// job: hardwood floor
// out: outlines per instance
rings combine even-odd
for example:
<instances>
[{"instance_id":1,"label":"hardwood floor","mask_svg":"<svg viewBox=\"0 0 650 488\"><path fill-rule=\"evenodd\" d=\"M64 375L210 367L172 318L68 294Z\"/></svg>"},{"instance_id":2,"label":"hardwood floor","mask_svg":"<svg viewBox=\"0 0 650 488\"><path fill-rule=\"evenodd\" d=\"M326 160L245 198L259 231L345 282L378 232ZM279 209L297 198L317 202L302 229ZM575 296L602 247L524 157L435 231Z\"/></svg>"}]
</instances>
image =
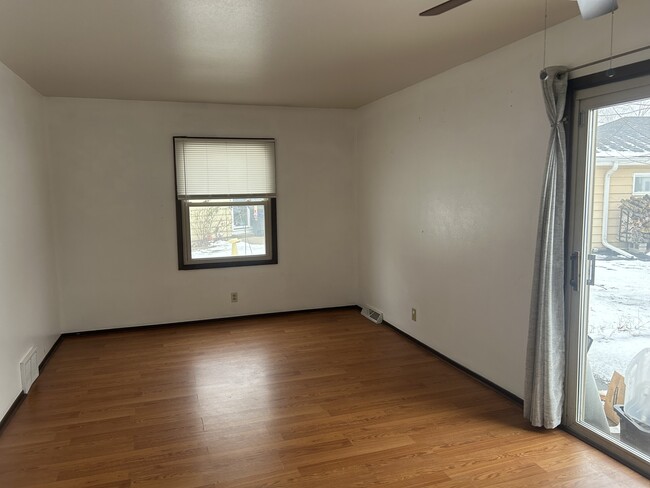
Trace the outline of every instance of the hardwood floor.
<instances>
[{"instance_id":1,"label":"hardwood floor","mask_svg":"<svg viewBox=\"0 0 650 488\"><path fill-rule=\"evenodd\" d=\"M530 428L523 419L520 407L388 328L371 324L352 309L294 314L167 328L134 330L66 338L0 438L0 486L4 488L84 488L351 487L514 487L545 486L623 487L648 486L647 480L562 431L543 431Z\"/></svg>"}]
</instances>

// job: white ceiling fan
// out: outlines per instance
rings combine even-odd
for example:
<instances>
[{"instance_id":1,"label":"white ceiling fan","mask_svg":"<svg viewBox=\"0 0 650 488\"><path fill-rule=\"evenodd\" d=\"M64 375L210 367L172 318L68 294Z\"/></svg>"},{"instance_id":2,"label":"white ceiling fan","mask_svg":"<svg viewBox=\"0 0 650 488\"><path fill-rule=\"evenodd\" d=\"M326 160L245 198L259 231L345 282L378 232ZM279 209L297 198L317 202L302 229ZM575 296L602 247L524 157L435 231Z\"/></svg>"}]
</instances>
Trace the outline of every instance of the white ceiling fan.
<instances>
[{"instance_id":1,"label":"white ceiling fan","mask_svg":"<svg viewBox=\"0 0 650 488\"><path fill-rule=\"evenodd\" d=\"M584 19L590 19L612 12L618 8L617 0L577 0L581 14ZM436 16L460 6L471 1L472 0L448 0L440 4L424 11L419 14L421 16Z\"/></svg>"}]
</instances>

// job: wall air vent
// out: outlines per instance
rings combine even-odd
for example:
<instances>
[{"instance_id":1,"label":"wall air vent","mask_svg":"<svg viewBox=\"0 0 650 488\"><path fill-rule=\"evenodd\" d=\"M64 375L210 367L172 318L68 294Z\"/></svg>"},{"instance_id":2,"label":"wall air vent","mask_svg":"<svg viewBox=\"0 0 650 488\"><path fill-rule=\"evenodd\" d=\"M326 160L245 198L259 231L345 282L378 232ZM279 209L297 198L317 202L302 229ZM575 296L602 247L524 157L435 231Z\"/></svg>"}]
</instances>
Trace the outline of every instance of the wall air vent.
<instances>
[{"instance_id":1,"label":"wall air vent","mask_svg":"<svg viewBox=\"0 0 650 488\"><path fill-rule=\"evenodd\" d=\"M33 346L23 358L20 362L20 366L21 380L24 393L28 393L30 388L38 376L39 374L37 349Z\"/></svg>"},{"instance_id":2,"label":"wall air vent","mask_svg":"<svg viewBox=\"0 0 650 488\"><path fill-rule=\"evenodd\" d=\"M382 313L372 309L364 307L361 312L361 315L365 317L371 321L376 324L381 324L383 320L383 315Z\"/></svg>"}]
</instances>

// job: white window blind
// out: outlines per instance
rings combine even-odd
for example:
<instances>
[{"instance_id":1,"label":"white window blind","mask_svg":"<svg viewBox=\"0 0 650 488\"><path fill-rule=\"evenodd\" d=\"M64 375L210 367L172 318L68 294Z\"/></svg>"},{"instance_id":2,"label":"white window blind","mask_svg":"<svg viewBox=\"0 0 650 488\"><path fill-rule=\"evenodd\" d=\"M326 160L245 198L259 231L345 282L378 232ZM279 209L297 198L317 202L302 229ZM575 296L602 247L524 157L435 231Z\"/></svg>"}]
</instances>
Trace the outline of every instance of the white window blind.
<instances>
[{"instance_id":1,"label":"white window blind","mask_svg":"<svg viewBox=\"0 0 650 488\"><path fill-rule=\"evenodd\" d=\"M174 137L177 186L177 199L217 198L270 197L275 197L275 141L271 139L210 139Z\"/></svg>"}]
</instances>

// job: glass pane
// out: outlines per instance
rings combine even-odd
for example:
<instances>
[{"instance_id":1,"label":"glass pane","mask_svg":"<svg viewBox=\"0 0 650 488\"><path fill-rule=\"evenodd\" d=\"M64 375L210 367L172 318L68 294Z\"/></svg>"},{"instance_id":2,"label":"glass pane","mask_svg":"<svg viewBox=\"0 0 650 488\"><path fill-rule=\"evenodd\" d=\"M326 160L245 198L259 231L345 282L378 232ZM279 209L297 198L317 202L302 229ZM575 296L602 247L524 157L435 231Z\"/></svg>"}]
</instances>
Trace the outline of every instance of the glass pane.
<instances>
[{"instance_id":1,"label":"glass pane","mask_svg":"<svg viewBox=\"0 0 650 488\"><path fill-rule=\"evenodd\" d=\"M634 193L650 193L650 174L648 175L635 175L634 186Z\"/></svg>"},{"instance_id":2,"label":"glass pane","mask_svg":"<svg viewBox=\"0 0 650 488\"><path fill-rule=\"evenodd\" d=\"M267 254L266 243L265 205L223 205L189 205L189 227L191 242L191 259L238 258L252 256L263 256Z\"/></svg>"},{"instance_id":3,"label":"glass pane","mask_svg":"<svg viewBox=\"0 0 650 488\"><path fill-rule=\"evenodd\" d=\"M591 138L594 150L590 169L592 190L590 226L586 248L591 251L586 264L587 286L583 287L587 309L582 317L587 320L586 361L582 389L583 421L610 439L617 440L630 447L650 456L650 195L639 195L639 173L647 172L650 167L650 98L603 108L592 111Z\"/></svg>"}]
</instances>

